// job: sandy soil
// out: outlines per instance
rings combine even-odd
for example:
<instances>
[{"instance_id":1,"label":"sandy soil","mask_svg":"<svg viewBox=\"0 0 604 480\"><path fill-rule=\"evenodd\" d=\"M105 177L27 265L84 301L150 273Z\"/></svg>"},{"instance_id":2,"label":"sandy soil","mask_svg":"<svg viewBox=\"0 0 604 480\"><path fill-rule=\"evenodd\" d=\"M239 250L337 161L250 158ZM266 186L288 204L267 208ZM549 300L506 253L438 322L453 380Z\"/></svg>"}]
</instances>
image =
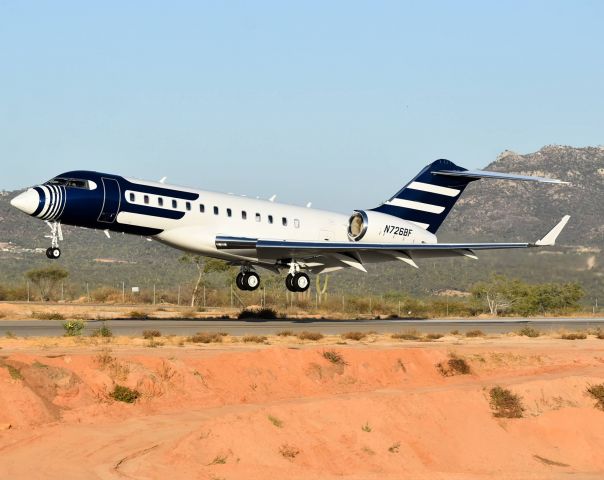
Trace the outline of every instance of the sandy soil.
<instances>
[{"instance_id":1,"label":"sandy soil","mask_svg":"<svg viewBox=\"0 0 604 480\"><path fill-rule=\"evenodd\" d=\"M604 341L593 338L577 341L507 337L470 339L450 337L427 343L382 341L316 345L280 339L281 344L252 346L246 344L165 346L158 348L121 344L117 339L105 344L47 342L43 348L31 341L0 339L0 479L109 479L116 478L159 479L334 479L482 479L493 478L544 479L561 478L600 479L604 477L604 413L586 393L587 386L604 382ZM489 389L498 384L522 396L524 419L495 418L489 403ZM470 375L443 376L435 365L448 360L451 352L466 360L472 369ZM109 395L116 384L125 385L143 394L133 405L115 401ZM345 363L335 365L323 356L330 349L339 353Z\"/></svg>"}]
</instances>

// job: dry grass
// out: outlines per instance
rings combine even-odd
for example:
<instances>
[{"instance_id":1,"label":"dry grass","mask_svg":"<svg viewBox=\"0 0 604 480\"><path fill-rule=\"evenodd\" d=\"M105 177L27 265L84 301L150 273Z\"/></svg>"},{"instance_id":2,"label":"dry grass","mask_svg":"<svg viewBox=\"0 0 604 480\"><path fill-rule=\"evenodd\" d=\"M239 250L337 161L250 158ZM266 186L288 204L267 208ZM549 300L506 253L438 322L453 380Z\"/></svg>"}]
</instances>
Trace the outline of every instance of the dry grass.
<instances>
[{"instance_id":1,"label":"dry grass","mask_svg":"<svg viewBox=\"0 0 604 480\"><path fill-rule=\"evenodd\" d=\"M565 333L561 334L560 338L566 340L580 340L585 339L587 338L587 334L583 332L572 332L568 333Z\"/></svg>"},{"instance_id":2,"label":"dry grass","mask_svg":"<svg viewBox=\"0 0 604 480\"><path fill-rule=\"evenodd\" d=\"M475 330L471 330L466 332L465 336L469 338L483 337L486 335L481 330L477 329Z\"/></svg>"},{"instance_id":3,"label":"dry grass","mask_svg":"<svg viewBox=\"0 0 604 480\"><path fill-rule=\"evenodd\" d=\"M283 330L276 332L276 335L279 336L283 337L294 336L294 332L291 330Z\"/></svg>"},{"instance_id":4,"label":"dry grass","mask_svg":"<svg viewBox=\"0 0 604 480\"><path fill-rule=\"evenodd\" d=\"M38 319L41 320L63 320L65 319L64 315L58 312L32 312L32 318Z\"/></svg>"},{"instance_id":5,"label":"dry grass","mask_svg":"<svg viewBox=\"0 0 604 480\"><path fill-rule=\"evenodd\" d=\"M471 369L469 365L466 360L452 353L451 352L449 360L445 363L441 362L436 365L441 375L446 376L462 375L466 375L471 373Z\"/></svg>"},{"instance_id":6,"label":"dry grass","mask_svg":"<svg viewBox=\"0 0 604 480\"><path fill-rule=\"evenodd\" d=\"M307 340L316 341L320 340L324 338L323 334L316 332L303 331L297 334L298 339L303 340Z\"/></svg>"},{"instance_id":7,"label":"dry grass","mask_svg":"<svg viewBox=\"0 0 604 480\"><path fill-rule=\"evenodd\" d=\"M162 333L158 330L144 330L142 333L144 339L150 339L156 337L161 337Z\"/></svg>"},{"instance_id":8,"label":"dry grass","mask_svg":"<svg viewBox=\"0 0 604 480\"><path fill-rule=\"evenodd\" d=\"M268 338L266 336L252 335L245 335L241 340L245 343L258 343L260 344L267 343Z\"/></svg>"},{"instance_id":9,"label":"dry grass","mask_svg":"<svg viewBox=\"0 0 604 480\"><path fill-rule=\"evenodd\" d=\"M116 384L113 391L108 395L112 398L117 401L128 403L133 403L139 398L141 394L136 390L122 385Z\"/></svg>"},{"instance_id":10,"label":"dry grass","mask_svg":"<svg viewBox=\"0 0 604 480\"><path fill-rule=\"evenodd\" d=\"M334 350L326 350L328 351L323 351L322 356L330 362L337 365L341 365L343 366L347 365L347 363L342 356L342 355Z\"/></svg>"},{"instance_id":11,"label":"dry grass","mask_svg":"<svg viewBox=\"0 0 604 480\"><path fill-rule=\"evenodd\" d=\"M521 329L517 332L517 335L522 336L533 338L539 337L542 333L532 327L528 327L528 326Z\"/></svg>"},{"instance_id":12,"label":"dry grass","mask_svg":"<svg viewBox=\"0 0 604 480\"><path fill-rule=\"evenodd\" d=\"M139 319L143 320L148 319L150 318L149 314L139 311L134 310L136 311L131 311L128 313L128 317L132 319Z\"/></svg>"},{"instance_id":13,"label":"dry grass","mask_svg":"<svg viewBox=\"0 0 604 480\"><path fill-rule=\"evenodd\" d=\"M347 332L342 334L341 336L343 339L359 341L365 339L367 335L366 333L357 331L350 331L352 332Z\"/></svg>"},{"instance_id":14,"label":"dry grass","mask_svg":"<svg viewBox=\"0 0 604 480\"><path fill-rule=\"evenodd\" d=\"M282 428L283 426L283 421L274 416L270 415L267 416L268 420L275 426L279 428Z\"/></svg>"},{"instance_id":15,"label":"dry grass","mask_svg":"<svg viewBox=\"0 0 604 480\"><path fill-rule=\"evenodd\" d=\"M426 335L425 338L429 340L436 340L442 338L444 335L440 333L430 333Z\"/></svg>"},{"instance_id":16,"label":"dry grass","mask_svg":"<svg viewBox=\"0 0 604 480\"><path fill-rule=\"evenodd\" d=\"M391 339L406 340L419 340L421 339L421 335L415 330L406 330L408 331L391 334Z\"/></svg>"},{"instance_id":17,"label":"dry grass","mask_svg":"<svg viewBox=\"0 0 604 480\"><path fill-rule=\"evenodd\" d=\"M587 387L587 392L590 396L596 400L595 407L604 410L604 382L603 384L591 385Z\"/></svg>"},{"instance_id":18,"label":"dry grass","mask_svg":"<svg viewBox=\"0 0 604 480\"><path fill-rule=\"evenodd\" d=\"M291 461L293 461L295 458L300 452L300 451L297 447L287 444L282 444L279 449L279 453L285 458Z\"/></svg>"},{"instance_id":19,"label":"dry grass","mask_svg":"<svg viewBox=\"0 0 604 480\"><path fill-rule=\"evenodd\" d=\"M596 338L599 339L604 339L604 331L598 328L598 329L595 333Z\"/></svg>"},{"instance_id":20,"label":"dry grass","mask_svg":"<svg viewBox=\"0 0 604 480\"><path fill-rule=\"evenodd\" d=\"M188 342L195 343L202 343L206 344L211 343L220 343L223 341L223 337L220 333L198 332L187 339Z\"/></svg>"},{"instance_id":21,"label":"dry grass","mask_svg":"<svg viewBox=\"0 0 604 480\"><path fill-rule=\"evenodd\" d=\"M522 418L524 410L521 397L507 389L498 386L491 388L489 393L490 397L490 404L493 411L493 416L500 418Z\"/></svg>"}]
</instances>

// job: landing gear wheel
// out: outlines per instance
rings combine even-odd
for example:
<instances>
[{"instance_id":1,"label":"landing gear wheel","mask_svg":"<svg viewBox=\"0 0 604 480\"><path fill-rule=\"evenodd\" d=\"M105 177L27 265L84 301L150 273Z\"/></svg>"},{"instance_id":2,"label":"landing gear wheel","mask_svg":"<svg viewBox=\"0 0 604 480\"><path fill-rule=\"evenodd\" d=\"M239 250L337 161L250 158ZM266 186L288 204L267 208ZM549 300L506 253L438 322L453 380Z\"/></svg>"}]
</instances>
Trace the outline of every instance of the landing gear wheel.
<instances>
[{"instance_id":1,"label":"landing gear wheel","mask_svg":"<svg viewBox=\"0 0 604 480\"><path fill-rule=\"evenodd\" d=\"M56 247L51 247L46 250L46 256L50 259L57 259L60 257L61 253L60 249Z\"/></svg>"},{"instance_id":2,"label":"landing gear wheel","mask_svg":"<svg viewBox=\"0 0 604 480\"><path fill-rule=\"evenodd\" d=\"M236 279L236 283L237 287L241 290L248 291L254 291L259 287L260 281L259 275L252 271L247 272L242 272L237 275Z\"/></svg>"},{"instance_id":3,"label":"landing gear wheel","mask_svg":"<svg viewBox=\"0 0 604 480\"><path fill-rule=\"evenodd\" d=\"M258 288L260 283L260 279L258 274L254 272L249 272L244 275L243 280L243 284L245 285L245 289L249 291L253 291L257 289Z\"/></svg>"},{"instance_id":4,"label":"landing gear wheel","mask_svg":"<svg viewBox=\"0 0 604 480\"><path fill-rule=\"evenodd\" d=\"M286 286L289 291L296 292L302 292L307 291L310 285L310 281L309 277L306 273L298 272L294 274L288 274L286 278Z\"/></svg>"},{"instance_id":5,"label":"landing gear wheel","mask_svg":"<svg viewBox=\"0 0 604 480\"><path fill-rule=\"evenodd\" d=\"M288 274L286 277L285 281L286 287L289 291L294 292L296 292L297 291L295 286L293 282L294 278L294 275L292 274Z\"/></svg>"},{"instance_id":6,"label":"landing gear wheel","mask_svg":"<svg viewBox=\"0 0 604 480\"><path fill-rule=\"evenodd\" d=\"M293 283L295 287L297 292L304 292L309 289L310 284L310 280L308 274L301 272L299 272L294 275L293 279Z\"/></svg>"}]
</instances>

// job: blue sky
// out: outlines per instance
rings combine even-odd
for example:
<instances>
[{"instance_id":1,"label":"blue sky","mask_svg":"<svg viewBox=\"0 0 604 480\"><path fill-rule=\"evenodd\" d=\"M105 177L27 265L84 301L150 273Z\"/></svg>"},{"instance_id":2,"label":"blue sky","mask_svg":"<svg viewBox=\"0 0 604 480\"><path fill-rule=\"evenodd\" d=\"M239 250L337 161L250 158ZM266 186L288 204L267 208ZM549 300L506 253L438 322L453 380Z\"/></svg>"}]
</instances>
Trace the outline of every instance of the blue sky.
<instances>
[{"instance_id":1,"label":"blue sky","mask_svg":"<svg viewBox=\"0 0 604 480\"><path fill-rule=\"evenodd\" d=\"M3 168L0 188L11 189L35 184L69 169L91 169L151 179L167 176L169 182L264 197L277 194L280 201L302 204L312 200L315 206L343 211L374 206L397 190L424 165L437 158L448 158L471 169L487 165L504 149L527 153L553 143L580 146L604 144L604 1L301 2L151 2L37 2L0 0L0 157Z\"/></svg>"}]
</instances>

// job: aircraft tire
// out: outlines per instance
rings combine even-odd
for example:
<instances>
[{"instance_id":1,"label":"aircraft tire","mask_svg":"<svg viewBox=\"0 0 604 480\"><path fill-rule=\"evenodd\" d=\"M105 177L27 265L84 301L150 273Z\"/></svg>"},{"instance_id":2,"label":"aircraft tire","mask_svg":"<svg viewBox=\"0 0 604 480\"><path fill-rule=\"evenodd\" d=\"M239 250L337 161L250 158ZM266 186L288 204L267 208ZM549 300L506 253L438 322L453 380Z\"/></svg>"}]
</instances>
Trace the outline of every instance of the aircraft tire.
<instances>
[{"instance_id":1,"label":"aircraft tire","mask_svg":"<svg viewBox=\"0 0 604 480\"><path fill-rule=\"evenodd\" d=\"M247 290L245 282L245 274L243 273L239 273L236 278L236 283L237 287L241 290Z\"/></svg>"},{"instance_id":2,"label":"aircraft tire","mask_svg":"<svg viewBox=\"0 0 604 480\"><path fill-rule=\"evenodd\" d=\"M294 275L293 279L293 283L295 287L297 292L303 292L307 291L310 286L310 279L307 273L299 272Z\"/></svg>"},{"instance_id":3,"label":"aircraft tire","mask_svg":"<svg viewBox=\"0 0 604 480\"><path fill-rule=\"evenodd\" d=\"M289 273L286 277L285 281L286 287L289 291L294 292L298 291L297 290L296 287L294 283L294 275L290 274Z\"/></svg>"},{"instance_id":4,"label":"aircraft tire","mask_svg":"<svg viewBox=\"0 0 604 480\"><path fill-rule=\"evenodd\" d=\"M259 287L260 283L260 279L258 274L254 272L249 272L244 275L243 282L246 288L245 289L249 291L253 291L257 289Z\"/></svg>"}]
</instances>

